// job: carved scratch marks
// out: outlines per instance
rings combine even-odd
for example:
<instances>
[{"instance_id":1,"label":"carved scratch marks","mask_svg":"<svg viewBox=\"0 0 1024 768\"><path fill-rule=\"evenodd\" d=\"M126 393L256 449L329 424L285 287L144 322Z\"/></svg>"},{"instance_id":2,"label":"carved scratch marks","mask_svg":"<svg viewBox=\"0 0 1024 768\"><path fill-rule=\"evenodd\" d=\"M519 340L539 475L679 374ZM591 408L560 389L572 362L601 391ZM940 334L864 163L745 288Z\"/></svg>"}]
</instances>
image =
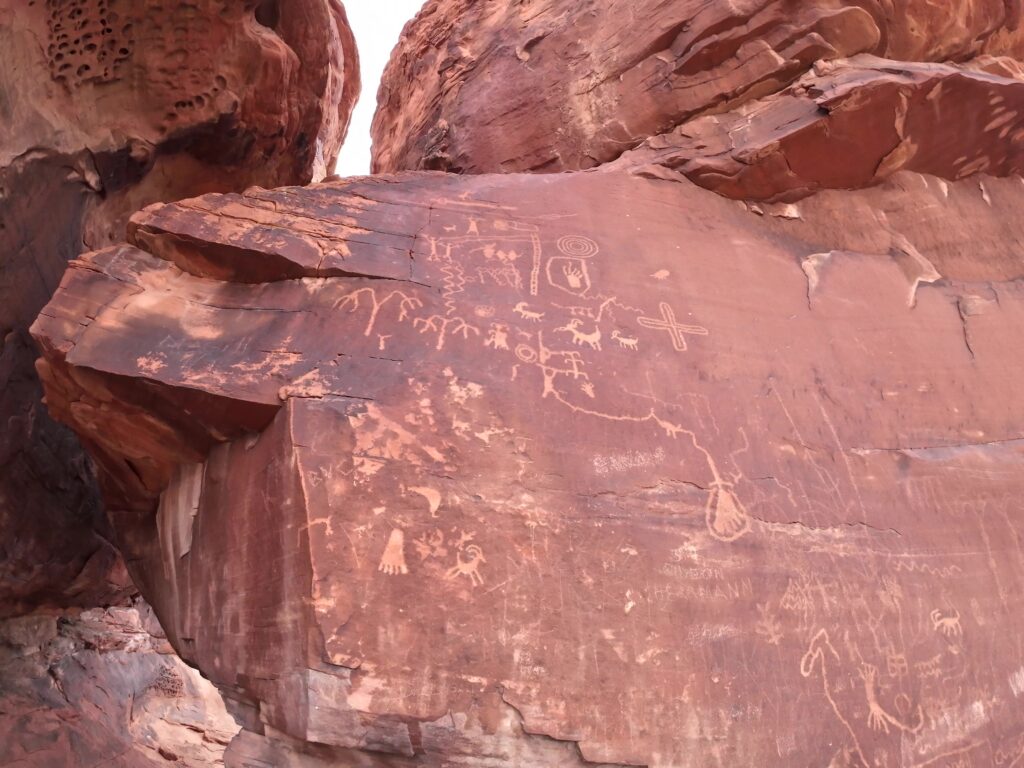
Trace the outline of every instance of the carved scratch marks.
<instances>
[{"instance_id":1,"label":"carved scratch marks","mask_svg":"<svg viewBox=\"0 0 1024 768\"><path fill-rule=\"evenodd\" d=\"M816 674L821 677L823 692L835 715L843 725L852 739L855 752L860 761L862 768L866 768L870 765L865 757L856 732L844 715L833 694L833 684L830 678L830 671L840 663L840 657L832 643L828 631L822 628L814 636L800 662L800 673L805 678L810 678Z\"/></svg>"},{"instance_id":2,"label":"carved scratch marks","mask_svg":"<svg viewBox=\"0 0 1024 768\"><path fill-rule=\"evenodd\" d=\"M806 575L791 579L779 608L801 616L799 623L780 621L781 642L775 641L770 603L759 607L762 619L754 630L766 643L784 647L804 634L811 639L798 667L804 678L820 677L822 690L837 720L848 735L847 750L860 768L941 765L944 757L971 751L963 744L989 721L992 692L969 671L969 653L957 642L961 636L960 613L955 609L927 612L925 593L935 591L934 583L916 579L897 585L889 575L880 576L883 587L873 598L864 589L865 579L878 578L870 566L851 580L848 576L832 579Z\"/></svg>"},{"instance_id":3,"label":"carved scratch marks","mask_svg":"<svg viewBox=\"0 0 1024 768\"><path fill-rule=\"evenodd\" d=\"M885 710L879 701L877 690L877 680L878 672L877 668L869 664L864 664L860 667L859 674L864 686L864 693L868 706L867 724L872 731L884 731L887 735L890 731L890 726L907 733L916 734L924 726L924 717L922 707L918 705L916 713L917 721L916 725L912 726L902 721Z\"/></svg>"}]
</instances>

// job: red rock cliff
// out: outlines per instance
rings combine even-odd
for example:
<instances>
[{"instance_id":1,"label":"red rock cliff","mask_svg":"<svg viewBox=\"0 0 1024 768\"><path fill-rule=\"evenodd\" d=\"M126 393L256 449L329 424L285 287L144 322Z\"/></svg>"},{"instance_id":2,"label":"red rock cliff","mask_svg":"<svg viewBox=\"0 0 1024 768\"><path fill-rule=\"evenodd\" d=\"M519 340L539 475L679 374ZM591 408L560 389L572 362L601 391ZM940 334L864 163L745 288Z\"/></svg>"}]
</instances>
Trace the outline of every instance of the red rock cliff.
<instances>
[{"instance_id":1,"label":"red rock cliff","mask_svg":"<svg viewBox=\"0 0 1024 768\"><path fill-rule=\"evenodd\" d=\"M95 605L130 588L108 542L114 535L102 517L90 470L73 436L50 421L39 402L41 392L32 367L33 355L25 330L59 283L67 261L83 251L123 240L128 216L143 205L209 192L300 183L322 177L337 155L358 90L358 67L352 38L341 6L331 0L159 3L128 0L0 2L0 225L0 451L0 525L6 536L0 558L0 616L23 612L41 604Z\"/></svg>"},{"instance_id":2,"label":"red rock cliff","mask_svg":"<svg viewBox=\"0 0 1024 768\"><path fill-rule=\"evenodd\" d=\"M239 702L245 726L226 752L228 764L288 766L840 766L862 768L1010 766L1023 760L1024 651L1020 637L1024 412L1019 348L1024 341L1018 3L957 0L940 8L928 2L492 3L431 3L407 31L386 78L376 128L378 169L598 170L559 174L464 175L408 172L299 188L261 189L152 206L132 218L129 241L76 259L33 327L50 411L75 430L99 465L102 487L133 575L179 653Z\"/></svg>"},{"instance_id":3,"label":"red rock cliff","mask_svg":"<svg viewBox=\"0 0 1024 768\"><path fill-rule=\"evenodd\" d=\"M542 0L520 3L497 3L474 0L431 0L408 27L384 76L379 95L380 107L373 126L375 171L434 169L471 173L576 170L606 163L651 137L668 132L701 116L726 112L786 88L821 63L866 53L886 59L898 71L902 62L970 62L981 57L1022 57L1021 0L958 0L939 6L929 0L749 0L709 3L702 0Z\"/></svg>"}]
</instances>

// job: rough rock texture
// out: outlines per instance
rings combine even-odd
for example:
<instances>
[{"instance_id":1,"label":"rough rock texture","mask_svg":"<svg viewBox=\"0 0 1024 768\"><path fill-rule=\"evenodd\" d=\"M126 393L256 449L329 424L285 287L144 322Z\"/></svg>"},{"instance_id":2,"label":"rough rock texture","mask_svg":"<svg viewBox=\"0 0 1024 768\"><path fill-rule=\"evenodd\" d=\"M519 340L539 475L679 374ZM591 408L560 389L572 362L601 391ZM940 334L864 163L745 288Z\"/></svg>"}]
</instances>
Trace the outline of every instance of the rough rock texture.
<instances>
[{"instance_id":1,"label":"rough rock texture","mask_svg":"<svg viewBox=\"0 0 1024 768\"><path fill-rule=\"evenodd\" d=\"M1024 488L1024 371L1017 351L1024 342L1023 180L980 175L954 182L904 171L862 191L823 190L797 203L741 203L710 193L665 169L661 179L627 166L598 173L464 177L421 173L199 199L151 208L133 218L131 242L76 259L32 331L45 354L40 366L51 411L74 428L99 464L104 492L133 575L180 653L242 704L246 727L225 758L244 765L842 766L1011 766L1023 760L1024 642L1019 630L1024 578L1020 501Z\"/></svg>"},{"instance_id":2,"label":"rough rock texture","mask_svg":"<svg viewBox=\"0 0 1024 768\"><path fill-rule=\"evenodd\" d=\"M537 0L505 3L474 0L431 0L407 29L383 79L374 127L374 167L379 172L426 169L466 172L558 171L586 168L613 160L626 150L701 115L719 113L776 92L808 72L814 64L867 53L893 60L888 66L900 70L899 62L964 62L979 56L1022 58L1021 0L798 0ZM907 87L920 91L921 77L909 72Z\"/></svg>"},{"instance_id":3,"label":"rough rock texture","mask_svg":"<svg viewBox=\"0 0 1024 768\"><path fill-rule=\"evenodd\" d=\"M0 5L0 321L0 526L5 534L0 550L0 616L21 613L41 604L98 605L126 589L85 458L71 435L50 420L41 406L26 329L56 288L67 260L87 250L122 240L128 215L149 203L260 185L297 184L322 176L338 151L358 89L358 69L353 41L342 9L334 0L155 2L148 0L1 0Z\"/></svg>"},{"instance_id":4,"label":"rough rock texture","mask_svg":"<svg viewBox=\"0 0 1024 768\"><path fill-rule=\"evenodd\" d=\"M223 750L239 729L213 687L176 657L147 606L141 604L128 607L48 615L43 613L0 621L0 765L23 768L63 768L93 766L112 768L203 767L223 764Z\"/></svg>"},{"instance_id":5,"label":"rough rock texture","mask_svg":"<svg viewBox=\"0 0 1024 768\"><path fill-rule=\"evenodd\" d=\"M786 91L723 114L696 119L665 135L652 138L611 166L654 164L644 170L663 176L662 168L680 171L693 181L720 194L738 199L788 201L800 199L821 189L867 187L900 170L911 170L954 180L981 172L1003 176L1024 172L1024 78L1005 60L982 60L971 63L982 70L935 64L899 64L863 55L852 60L822 64Z\"/></svg>"}]
</instances>

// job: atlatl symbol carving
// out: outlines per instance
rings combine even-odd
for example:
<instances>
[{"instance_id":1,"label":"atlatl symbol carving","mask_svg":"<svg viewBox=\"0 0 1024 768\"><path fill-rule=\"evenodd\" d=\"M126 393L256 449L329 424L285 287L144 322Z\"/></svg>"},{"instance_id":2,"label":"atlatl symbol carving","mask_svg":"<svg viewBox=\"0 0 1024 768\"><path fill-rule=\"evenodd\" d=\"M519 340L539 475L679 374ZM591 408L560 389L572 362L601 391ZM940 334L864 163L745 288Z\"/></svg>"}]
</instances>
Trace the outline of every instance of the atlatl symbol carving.
<instances>
[{"instance_id":1,"label":"atlatl symbol carving","mask_svg":"<svg viewBox=\"0 0 1024 768\"><path fill-rule=\"evenodd\" d=\"M711 533L720 540L728 542L735 541L749 531L750 525L750 518L743 504L734 492L732 484L719 478L711 485L711 492L706 505L706 522Z\"/></svg>"}]
</instances>

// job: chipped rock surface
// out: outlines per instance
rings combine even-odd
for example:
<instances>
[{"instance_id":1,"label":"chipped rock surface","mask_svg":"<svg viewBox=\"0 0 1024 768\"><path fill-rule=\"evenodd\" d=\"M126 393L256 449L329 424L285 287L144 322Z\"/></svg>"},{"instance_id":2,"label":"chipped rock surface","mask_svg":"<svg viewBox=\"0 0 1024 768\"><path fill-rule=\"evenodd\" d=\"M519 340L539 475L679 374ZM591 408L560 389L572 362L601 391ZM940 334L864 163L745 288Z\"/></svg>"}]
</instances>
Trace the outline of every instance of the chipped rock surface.
<instances>
[{"instance_id":1,"label":"chipped rock surface","mask_svg":"<svg viewBox=\"0 0 1024 768\"><path fill-rule=\"evenodd\" d=\"M903 62L960 64L1006 58L1018 69L1024 48L1020 0L779 0L538 0L510 3L469 0L431 0L406 30L382 81L374 128L374 167L377 172L430 169L469 173L578 170L609 162L647 139L665 133L702 116L725 113L780 91L822 64L864 54L889 60L886 66L899 76ZM938 128L951 116L962 121L973 112L960 109L955 92L966 85L951 81L949 97L929 113L915 109L913 121ZM905 89L923 96L936 82L923 83L916 68L905 75ZM883 108L859 128L877 132L885 120L892 132L891 109ZM843 100L852 118L860 82L846 82ZM862 83L878 99L876 77ZM901 89L894 77L888 89Z\"/></svg>"},{"instance_id":2,"label":"chipped rock surface","mask_svg":"<svg viewBox=\"0 0 1024 768\"><path fill-rule=\"evenodd\" d=\"M27 768L65 768L94 765L115 768L201 767L223 765L224 748L239 730L216 690L194 670L178 659L159 629L149 607L139 602L127 607L24 616L0 622L0 765Z\"/></svg>"},{"instance_id":3,"label":"chipped rock surface","mask_svg":"<svg viewBox=\"0 0 1024 768\"><path fill-rule=\"evenodd\" d=\"M1024 584L1019 506L1024 488L1024 395L1020 349L1024 341L1022 180L978 173L956 181L897 169L859 192L824 188L804 200L759 203L728 200L664 168L665 179L624 167L594 173L482 176L418 173L196 199L149 208L132 219L130 242L77 258L33 327L50 412L75 430L99 466L102 490L130 570L177 651L237 701L244 728L227 749L227 764L271 766L857 766L1010 766L1023 760L1024 648L1018 627Z\"/></svg>"},{"instance_id":4,"label":"chipped rock surface","mask_svg":"<svg viewBox=\"0 0 1024 768\"><path fill-rule=\"evenodd\" d=\"M338 151L358 89L358 69L353 41L341 5L329 0L152 3L142 0L1 0L0 5L0 449L0 525L6 536L0 555L0 616L21 614L39 605L98 605L127 590L85 457L71 434L50 420L40 402L41 390L32 366L35 355L26 330L58 284L67 261L81 252L123 240L129 214L148 204L209 192L300 183L322 177Z\"/></svg>"}]
</instances>

